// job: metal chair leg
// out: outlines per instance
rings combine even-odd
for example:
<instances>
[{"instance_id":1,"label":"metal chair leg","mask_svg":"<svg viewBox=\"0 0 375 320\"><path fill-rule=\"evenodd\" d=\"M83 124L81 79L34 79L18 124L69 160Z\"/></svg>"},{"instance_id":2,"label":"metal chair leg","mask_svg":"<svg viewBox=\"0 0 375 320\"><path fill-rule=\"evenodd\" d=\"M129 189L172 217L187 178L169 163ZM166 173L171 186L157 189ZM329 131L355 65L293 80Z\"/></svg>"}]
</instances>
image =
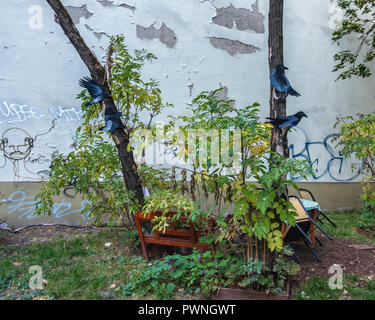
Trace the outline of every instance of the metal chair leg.
<instances>
[{"instance_id":1,"label":"metal chair leg","mask_svg":"<svg viewBox=\"0 0 375 320\"><path fill-rule=\"evenodd\" d=\"M292 246L290 245L286 245L293 250L293 256L296 261L299 265L302 265L302 262L295 252Z\"/></svg>"},{"instance_id":2,"label":"metal chair leg","mask_svg":"<svg viewBox=\"0 0 375 320\"><path fill-rule=\"evenodd\" d=\"M322 212L319 212L320 215L324 215L323 216L333 227L337 228L337 225L329 218Z\"/></svg>"},{"instance_id":3,"label":"metal chair leg","mask_svg":"<svg viewBox=\"0 0 375 320\"><path fill-rule=\"evenodd\" d=\"M323 245L320 240L316 237L315 239L322 248L323 246Z\"/></svg>"},{"instance_id":4,"label":"metal chair leg","mask_svg":"<svg viewBox=\"0 0 375 320\"><path fill-rule=\"evenodd\" d=\"M302 265L302 262L299 258L295 252L293 255L293 256L298 264L301 265Z\"/></svg>"},{"instance_id":5,"label":"metal chair leg","mask_svg":"<svg viewBox=\"0 0 375 320\"><path fill-rule=\"evenodd\" d=\"M315 250L310 246L308 242L304 239L304 241L306 245L310 251L314 256L318 262L321 262L321 260L319 256Z\"/></svg>"},{"instance_id":6,"label":"metal chair leg","mask_svg":"<svg viewBox=\"0 0 375 320\"><path fill-rule=\"evenodd\" d=\"M296 225L295 225L298 230L300 231L304 238L304 240L307 240L311 245L312 243L312 241L311 240L306 233L302 230L300 226L299 227L297 223Z\"/></svg>"},{"instance_id":7,"label":"metal chair leg","mask_svg":"<svg viewBox=\"0 0 375 320\"><path fill-rule=\"evenodd\" d=\"M333 238L326 232L310 217L309 218L310 222L314 224L316 228L320 230L329 240L333 240Z\"/></svg>"}]
</instances>

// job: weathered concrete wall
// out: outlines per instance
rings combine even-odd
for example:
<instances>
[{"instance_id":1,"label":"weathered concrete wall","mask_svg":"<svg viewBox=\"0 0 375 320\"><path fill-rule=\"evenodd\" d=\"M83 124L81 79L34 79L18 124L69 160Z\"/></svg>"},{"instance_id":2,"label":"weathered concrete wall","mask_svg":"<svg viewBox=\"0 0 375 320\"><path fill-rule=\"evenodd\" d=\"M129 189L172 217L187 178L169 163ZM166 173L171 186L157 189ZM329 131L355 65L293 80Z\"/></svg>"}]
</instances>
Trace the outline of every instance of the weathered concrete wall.
<instances>
[{"instance_id":1,"label":"weathered concrete wall","mask_svg":"<svg viewBox=\"0 0 375 320\"><path fill-rule=\"evenodd\" d=\"M5 221L9 227L14 229L29 225L42 224L63 224L76 226L79 225L87 225L91 223L91 219L86 215L81 215L81 210L89 205L90 202L80 195L75 195L71 190L67 189L61 196L56 198L54 207L51 216L35 216L34 213L36 209L34 196L38 193L41 183L31 182L23 182L16 185L11 182L0 183L0 195L7 195L2 199L0 207L0 222ZM362 207L359 198L361 187L359 183L299 183L299 187L311 190L322 209L331 211L358 208ZM209 208L216 204L212 196L207 203L201 198L203 207ZM224 203L222 208L226 208L229 213L232 209ZM292 189L289 194L297 194Z\"/></svg>"},{"instance_id":2,"label":"weathered concrete wall","mask_svg":"<svg viewBox=\"0 0 375 320\"><path fill-rule=\"evenodd\" d=\"M33 182L21 182L16 185L12 182L5 182L0 184L0 194L2 198L0 206L0 222L5 221L7 225L13 228L38 224L48 224L52 223L72 225L83 225L90 224L90 218L86 215L81 214L82 208L83 210L90 202L79 195L74 195L73 190L66 189L64 193L60 197L56 198L54 208L53 206L51 216L46 215L40 216L33 215L36 209L35 195L40 191L41 183Z\"/></svg>"},{"instance_id":3,"label":"weathered concrete wall","mask_svg":"<svg viewBox=\"0 0 375 320\"><path fill-rule=\"evenodd\" d=\"M176 115L185 113L192 100L200 91L226 87L229 98L236 99L238 107L256 102L261 103L261 116L263 120L269 114L268 43L268 0L191 0L187 1L149 0L64 0L76 26L97 56L103 60L108 43L106 35L125 34L129 49L146 48L157 55L159 59L145 67L145 76L159 80L164 98L176 107L167 112ZM81 120L81 110L75 96L81 91L78 82L79 78L89 74L85 66L55 20L52 11L44 0L1 1L0 8L3 14L0 24L0 141L9 141L0 153L0 186L5 191L4 196L8 199L14 192L7 191L10 182L25 181L41 181L48 178L50 162L54 154L71 150L76 128ZM339 114L346 115L373 111L373 79L357 79L335 82L336 75L331 72L333 65L333 54L338 50L331 43L332 24L338 15L333 6L333 0L287 0L285 4L285 63L290 69L287 74L295 89L303 95L299 98L289 97L288 102L288 114L303 110L308 116L290 136L291 155L296 158L309 159L318 176L310 182L359 182L359 177L350 171L350 161L344 161L332 142L333 126ZM338 184L315 184L310 188L346 190L359 190L355 187ZM338 200L333 207L346 207L350 204ZM351 39L341 44L350 45L357 39ZM156 120L167 119L165 113ZM57 121L52 129L52 120L57 117ZM4 214L2 205L0 216Z\"/></svg>"}]
</instances>

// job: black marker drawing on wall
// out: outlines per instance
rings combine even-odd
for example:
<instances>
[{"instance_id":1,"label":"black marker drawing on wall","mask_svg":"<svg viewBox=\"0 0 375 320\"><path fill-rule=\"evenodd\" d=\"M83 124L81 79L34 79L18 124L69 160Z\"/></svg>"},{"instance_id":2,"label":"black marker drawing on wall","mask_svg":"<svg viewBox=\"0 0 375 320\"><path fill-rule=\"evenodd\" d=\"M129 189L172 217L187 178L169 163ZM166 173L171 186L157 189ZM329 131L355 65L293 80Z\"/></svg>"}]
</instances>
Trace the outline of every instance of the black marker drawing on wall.
<instances>
[{"instance_id":1,"label":"black marker drawing on wall","mask_svg":"<svg viewBox=\"0 0 375 320\"><path fill-rule=\"evenodd\" d=\"M50 128L46 132L33 136L24 129L15 127L5 130L2 135L0 141L0 150L3 154L4 163L0 167L0 169L4 168L9 161L13 167L14 178L14 182L17 183L21 180L44 181L48 173L44 170L36 172L31 171L27 164L27 160L35 146L35 143L39 137L49 134L55 127L55 123L57 119L54 119ZM31 173L31 176L25 176L20 174L21 165L27 175Z\"/></svg>"}]
</instances>

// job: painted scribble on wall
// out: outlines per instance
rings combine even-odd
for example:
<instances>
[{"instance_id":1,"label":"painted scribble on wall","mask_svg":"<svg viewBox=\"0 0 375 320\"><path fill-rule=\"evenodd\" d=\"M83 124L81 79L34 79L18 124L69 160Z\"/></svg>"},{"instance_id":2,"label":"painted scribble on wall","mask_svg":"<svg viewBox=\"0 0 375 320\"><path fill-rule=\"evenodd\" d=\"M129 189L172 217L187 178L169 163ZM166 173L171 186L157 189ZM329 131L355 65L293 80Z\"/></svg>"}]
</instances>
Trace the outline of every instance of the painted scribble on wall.
<instances>
[{"instance_id":1,"label":"painted scribble on wall","mask_svg":"<svg viewBox=\"0 0 375 320\"><path fill-rule=\"evenodd\" d=\"M360 175L357 173L353 173L351 167L352 162L344 159L339 150L334 147L332 140L335 136L335 134L330 134L320 141L315 141L311 140L306 132L302 129L298 128L296 130L298 137L298 142L290 144L289 148L290 150L290 156L296 159L304 159L309 161L316 175L313 180L318 181L324 178L336 182L348 182L356 180ZM301 181L301 177L292 177L296 181Z\"/></svg>"},{"instance_id":2,"label":"painted scribble on wall","mask_svg":"<svg viewBox=\"0 0 375 320\"><path fill-rule=\"evenodd\" d=\"M22 122L26 122L43 119L48 119L49 117L58 118L58 122L67 121L65 122L76 121L80 121L82 118L82 112L81 108L77 107L60 107L62 106L52 107L48 108L48 112L44 111L41 107L36 106L32 106L25 104L9 103L6 101L2 101L0 104L0 123L15 124Z\"/></svg>"},{"instance_id":3,"label":"painted scribble on wall","mask_svg":"<svg viewBox=\"0 0 375 320\"><path fill-rule=\"evenodd\" d=\"M27 220L31 220L39 218L38 216L34 215L36 208L36 201L34 196L28 196L24 190L18 190L9 195L7 198L3 199L3 206L5 213L5 218L15 218L23 221ZM86 222L90 220L89 213L86 215L82 215L81 212L84 208L88 206L91 202L87 200L82 200L78 208L74 209L72 201L66 200L64 196L62 199L55 203L52 209L52 214L53 218L58 220L65 219L73 216L77 216L81 217L82 221Z\"/></svg>"}]
</instances>

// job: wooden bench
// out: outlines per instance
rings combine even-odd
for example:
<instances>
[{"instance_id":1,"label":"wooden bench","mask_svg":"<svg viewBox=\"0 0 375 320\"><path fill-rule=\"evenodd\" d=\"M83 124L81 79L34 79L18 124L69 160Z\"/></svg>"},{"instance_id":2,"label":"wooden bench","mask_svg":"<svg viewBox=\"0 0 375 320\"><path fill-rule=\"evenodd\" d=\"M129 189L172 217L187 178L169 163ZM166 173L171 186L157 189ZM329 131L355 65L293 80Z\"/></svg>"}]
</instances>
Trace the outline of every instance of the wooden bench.
<instances>
[{"instance_id":1,"label":"wooden bench","mask_svg":"<svg viewBox=\"0 0 375 320\"><path fill-rule=\"evenodd\" d=\"M153 212L145 215L145 212L139 212L134 215L134 219L138 232L143 253L145 258L148 259L148 253L146 247L146 243L150 243L162 245L182 247L195 248L202 250L209 250L210 248L209 244L201 243L198 241L205 232L205 230L195 230L194 225L191 221L188 222L189 228L181 229L175 229L176 222L171 222L169 227L163 232L154 229L151 234L147 235L142 234L141 222L146 221L151 221L156 216L161 215L161 212ZM179 222L186 223L188 219L187 215L182 215L178 221ZM213 217L209 217L209 224L210 228L213 228L215 221ZM177 213L175 212L168 212L169 217Z\"/></svg>"}]
</instances>

